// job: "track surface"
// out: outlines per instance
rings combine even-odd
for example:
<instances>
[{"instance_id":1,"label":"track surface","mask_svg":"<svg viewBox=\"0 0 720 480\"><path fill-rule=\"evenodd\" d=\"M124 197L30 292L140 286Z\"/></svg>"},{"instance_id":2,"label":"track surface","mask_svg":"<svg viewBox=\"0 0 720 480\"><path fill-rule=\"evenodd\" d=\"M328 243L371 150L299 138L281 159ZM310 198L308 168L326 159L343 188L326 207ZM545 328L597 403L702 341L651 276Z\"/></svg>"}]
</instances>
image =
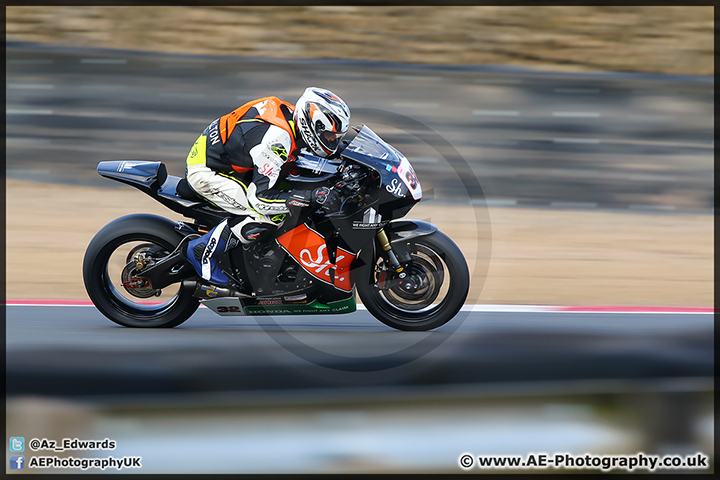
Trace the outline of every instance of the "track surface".
<instances>
[{"instance_id":1,"label":"track surface","mask_svg":"<svg viewBox=\"0 0 720 480\"><path fill-rule=\"evenodd\" d=\"M307 85L323 86L339 93L354 110L353 123L368 123L412 160L429 198L444 202L482 201L483 192L489 204L688 212L710 212L713 207L713 78L636 75L582 75L495 68L452 68L414 67L367 62L313 61L179 56L103 50L75 51L10 44L7 49L7 174L9 178L49 182L111 186L93 171L100 159L139 158L165 161L171 174L182 175L185 155L201 131L214 119L250 99L273 94L293 103ZM460 158L412 121L421 122L450 143L465 159ZM458 188L466 175L478 177L483 191Z\"/></svg>"},{"instance_id":2,"label":"track surface","mask_svg":"<svg viewBox=\"0 0 720 480\"><path fill-rule=\"evenodd\" d=\"M387 328L364 311L342 316L266 317L220 317L203 307L182 326L168 330L129 329L113 325L93 307L7 306L7 393L67 396L89 396L140 393L175 393L327 388L344 387L481 384L530 381L699 377L713 376L713 318L712 314L648 313L464 312L435 332L399 332Z\"/></svg>"},{"instance_id":3,"label":"track surface","mask_svg":"<svg viewBox=\"0 0 720 480\"><path fill-rule=\"evenodd\" d=\"M493 68L425 68L357 62L305 61L172 56L115 51L73 51L9 44L6 50L7 178L123 188L96 175L96 163L105 159L140 158L165 161L171 174L182 175L186 153L206 124L248 100L271 94L293 102L308 84L326 87L343 96L353 111L353 123L367 123L411 158L430 200L448 202L483 201L483 193L489 204L711 213L713 206L713 79L622 75L579 75ZM141 393L317 388L346 386L455 384L573 379L693 377L713 375L712 315L576 313L469 313L434 333L394 332L362 312L340 317L221 318L203 309L184 325L172 330L132 330L114 326L92 307L7 307L7 393L72 396ZM460 178L472 174L480 181L483 192L460 189ZM422 125L441 135L442 139L431 137Z\"/></svg>"}]
</instances>

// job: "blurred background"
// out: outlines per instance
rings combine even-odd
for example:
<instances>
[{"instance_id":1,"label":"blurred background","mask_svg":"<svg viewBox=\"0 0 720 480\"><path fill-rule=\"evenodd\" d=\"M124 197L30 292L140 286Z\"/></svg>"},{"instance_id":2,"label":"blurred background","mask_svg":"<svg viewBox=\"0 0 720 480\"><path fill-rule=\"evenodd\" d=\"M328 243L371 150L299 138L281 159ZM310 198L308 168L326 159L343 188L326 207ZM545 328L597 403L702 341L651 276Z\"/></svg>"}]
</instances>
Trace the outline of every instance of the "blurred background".
<instances>
[{"instance_id":1,"label":"blurred background","mask_svg":"<svg viewBox=\"0 0 720 480\"><path fill-rule=\"evenodd\" d=\"M7 438L113 438L119 443L114 452L74 452L74 456L141 455L146 473L459 472L459 454L596 453L713 453L713 296L714 20L712 7L339 7L88 7L16 6L6 8L6 293L8 300L53 299L47 306L6 306ZM140 212L174 215L126 187L100 178L93 169L100 160L130 158L164 161L171 174L183 175L184 157L199 133L214 119L251 99L273 94L292 103L309 84L331 89L353 110L353 123L366 123L410 158L422 183L426 198L410 215L437 223L464 251L473 275L467 309L445 328L429 333L391 332L362 311L347 317L250 319L220 318L203 309L179 328L160 332L117 328L90 306L56 306L86 300L80 271L84 249L96 231L118 215ZM643 313L515 311L509 306L626 306L623 312L644 307ZM470 175L482 188L459 188Z\"/></svg>"}]
</instances>

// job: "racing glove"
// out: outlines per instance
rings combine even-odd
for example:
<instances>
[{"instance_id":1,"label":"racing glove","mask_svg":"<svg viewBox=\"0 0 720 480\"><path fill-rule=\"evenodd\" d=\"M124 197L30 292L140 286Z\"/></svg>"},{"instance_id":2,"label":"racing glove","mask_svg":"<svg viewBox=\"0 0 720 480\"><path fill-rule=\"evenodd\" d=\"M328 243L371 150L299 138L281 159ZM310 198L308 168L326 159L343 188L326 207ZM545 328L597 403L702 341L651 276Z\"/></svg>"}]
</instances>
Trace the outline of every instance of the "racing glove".
<instances>
[{"instance_id":1,"label":"racing glove","mask_svg":"<svg viewBox=\"0 0 720 480\"><path fill-rule=\"evenodd\" d=\"M317 204L327 210L339 207L337 194L332 190L326 187L320 187L313 190L293 190L287 202L287 206L304 207L311 206L311 203Z\"/></svg>"},{"instance_id":2,"label":"racing glove","mask_svg":"<svg viewBox=\"0 0 720 480\"><path fill-rule=\"evenodd\" d=\"M338 210L340 206L340 198L338 193L334 189L330 189L326 187L321 187L314 190L312 194L312 198L313 202L321 206L325 210L329 212L334 212Z\"/></svg>"},{"instance_id":3,"label":"racing glove","mask_svg":"<svg viewBox=\"0 0 720 480\"><path fill-rule=\"evenodd\" d=\"M290 207L305 207L309 206L312 200L312 191L308 190L293 190L290 196L286 202L286 205Z\"/></svg>"}]
</instances>

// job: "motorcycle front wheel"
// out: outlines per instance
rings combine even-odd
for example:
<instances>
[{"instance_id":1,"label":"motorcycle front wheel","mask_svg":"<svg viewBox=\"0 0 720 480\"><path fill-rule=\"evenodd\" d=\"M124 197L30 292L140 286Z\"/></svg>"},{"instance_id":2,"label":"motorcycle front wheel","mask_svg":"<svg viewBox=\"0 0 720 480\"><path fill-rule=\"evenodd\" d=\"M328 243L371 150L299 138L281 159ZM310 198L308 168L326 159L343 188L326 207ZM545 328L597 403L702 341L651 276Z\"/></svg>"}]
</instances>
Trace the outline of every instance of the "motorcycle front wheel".
<instances>
[{"instance_id":1,"label":"motorcycle front wheel","mask_svg":"<svg viewBox=\"0 0 720 480\"><path fill-rule=\"evenodd\" d=\"M85 288L94 305L110 320L122 326L148 328L168 328L176 326L187 320L199 308L199 301L192 296L192 291L183 288L181 281L159 290L153 289L142 277L137 264L155 262L171 254L182 239L172 228L172 222L161 217L146 215L134 215L120 218L104 227L91 241L84 257L83 272Z\"/></svg>"},{"instance_id":2,"label":"motorcycle front wheel","mask_svg":"<svg viewBox=\"0 0 720 480\"><path fill-rule=\"evenodd\" d=\"M451 239L438 230L432 234L403 240L403 245L411 255L412 265L404 270L406 275L401 281L395 281L390 288L380 288L382 277L391 271L382 255L375 255L375 259L360 268L357 280L357 290L362 302L370 313L381 322L393 328L408 331L427 331L438 327L446 323L456 315L464 303L469 289L469 271L462 252Z\"/></svg>"}]
</instances>

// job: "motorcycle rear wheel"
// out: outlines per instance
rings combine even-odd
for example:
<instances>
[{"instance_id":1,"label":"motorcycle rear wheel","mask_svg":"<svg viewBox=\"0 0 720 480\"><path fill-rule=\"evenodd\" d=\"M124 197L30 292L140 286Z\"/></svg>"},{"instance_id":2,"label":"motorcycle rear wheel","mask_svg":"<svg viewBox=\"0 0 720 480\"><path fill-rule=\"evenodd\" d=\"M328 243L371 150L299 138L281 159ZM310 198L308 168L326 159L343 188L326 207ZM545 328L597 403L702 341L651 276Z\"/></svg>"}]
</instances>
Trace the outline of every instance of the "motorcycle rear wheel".
<instances>
[{"instance_id":1,"label":"motorcycle rear wheel","mask_svg":"<svg viewBox=\"0 0 720 480\"><path fill-rule=\"evenodd\" d=\"M131 287L127 280L134 274L133 260L138 253L144 253L157 260L173 252L182 238L172 227L172 222L161 217L145 215L123 217L105 226L91 241L86 251L83 267L84 282L87 293L99 311L112 321L122 326L141 328L170 328L179 325L188 319L199 308L199 299L192 297L192 289L184 289L180 283L173 284L158 292L158 298L145 286Z\"/></svg>"},{"instance_id":2,"label":"motorcycle rear wheel","mask_svg":"<svg viewBox=\"0 0 720 480\"><path fill-rule=\"evenodd\" d=\"M362 302L370 313L381 322L393 328L408 331L427 331L445 324L457 314L466 299L469 288L469 271L462 252L451 239L438 230L429 235L407 239L403 241L413 260L413 266L406 269L407 279L414 275L418 287L408 291L400 285L389 289L383 290L375 286L379 279L382 271L387 271L383 258L377 255L375 260L360 268L357 280L357 290Z\"/></svg>"}]
</instances>

